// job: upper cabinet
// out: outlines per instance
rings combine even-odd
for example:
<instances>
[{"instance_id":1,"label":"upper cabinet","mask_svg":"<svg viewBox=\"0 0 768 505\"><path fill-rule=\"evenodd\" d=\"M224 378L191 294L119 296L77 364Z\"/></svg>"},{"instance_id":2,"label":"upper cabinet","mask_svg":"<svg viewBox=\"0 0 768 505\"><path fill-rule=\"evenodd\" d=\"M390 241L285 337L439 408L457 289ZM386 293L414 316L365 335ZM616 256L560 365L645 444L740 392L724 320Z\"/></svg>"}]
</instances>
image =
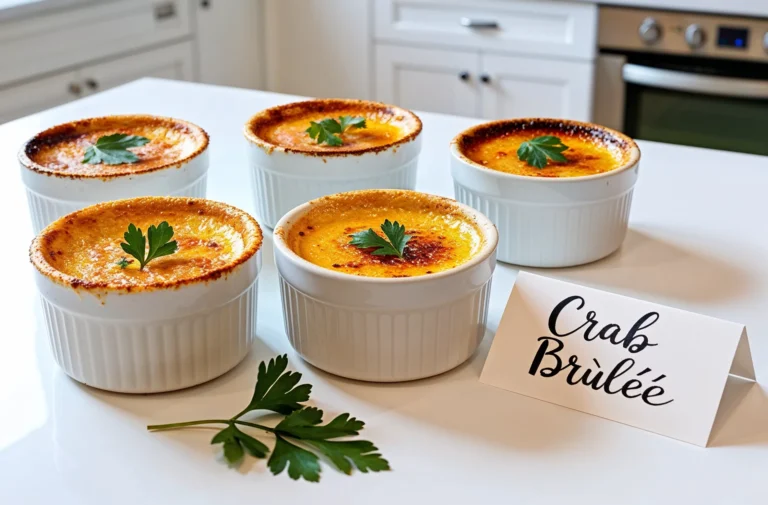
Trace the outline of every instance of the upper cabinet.
<instances>
[{"instance_id":1,"label":"upper cabinet","mask_svg":"<svg viewBox=\"0 0 768 505\"><path fill-rule=\"evenodd\" d=\"M269 90L313 97L370 98L371 92L372 17L371 4L368 0L264 0L264 28L267 53L266 76L266 85Z\"/></svg>"},{"instance_id":2,"label":"upper cabinet","mask_svg":"<svg viewBox=\"0 0 768 505\"><path fill-rule=\"evenodd\" d=\"M592 4L542 0L529 1L413 0L375 0L375 97L414 109L495 119L526 116L555 117L583 120L591 120L592 89L596 51L597 7Z\"/></svg>"}]
</instances>

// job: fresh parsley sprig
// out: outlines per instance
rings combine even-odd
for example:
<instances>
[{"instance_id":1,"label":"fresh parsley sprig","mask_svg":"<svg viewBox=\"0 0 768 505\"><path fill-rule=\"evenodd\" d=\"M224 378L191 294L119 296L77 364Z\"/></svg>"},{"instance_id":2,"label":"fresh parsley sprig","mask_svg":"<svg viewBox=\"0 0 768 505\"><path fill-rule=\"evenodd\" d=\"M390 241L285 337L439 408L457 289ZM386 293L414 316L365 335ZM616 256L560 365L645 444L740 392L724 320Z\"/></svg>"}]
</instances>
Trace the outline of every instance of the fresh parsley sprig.
<instances>
[{"instance_id":1,"label":"fresh parsley sprig","mask_svg":"<svg viewBox=\"0 0 768 505\"><path fill-rule=\"evenodd\" d=\"M83 159L83 163L90 164L97 164L102 163L111 165L127 163L133 163L139 160L138 156L134 153L128 150L128 148L143 146L151 141L145 137L120 133L114 134L100 137L95 144L90 146L86 151Z\"/></svg>"},{"instance_id":2,"label":"fresh parsley sprig","mask_svg":"<svg viewBox=\"0 0 768 505\"><path fill-rule=\"evenodd\" d=\"M331 118L325 119L318 122L310 121L310 126L306 131L312 139L316 140L318 144L326 143L330 146L341 146L343 142L341 135L350 128L360 129L367 127L365 117L340 116L338 120Z\"/></svg>"},{"instance_id":3,"label":"fresh parsley sprig","mask_svg":"<svg viewBox=\"0 0 768 505\"><path fill-rule=\"evenodd\" d=\"M517 152L518 157L521 161L525 161L530 165L540 169L544 168L548 164L548 159L553 161L562 162L569 161L562 153L568 149L568 146L564 145L560 139L555 136L548 135L537 137L522 143Z\"/></svg>"},{"instance_id":4,"label":"fresh parsley sprig","mask_svg":"<svg viewBox=\"0 0 768 505\"><path fill-rule=\"evenodd\" d=\"M222 424L227 425L213 437L210 444L222 444L224 457L231 466L240 465L246 453L258 459L268 458L267 465L273 474L277 475L286 469L290 478L296 480L301 478L313 482L319 481L321 470L318 454L325 457L335 468L349 475L355 467L363 473L390 470L389 464L371 442L363 440L336 440L343 437L357 436L365 423L345 413L338 416L326 424L322 424L323 410L301 404L309 400L312 386L308 384L299 384L301 373L286 371L288 360L286 354L260 363L253 396L247 407L230 419L214 419L148 426L149 431L161 431L201 425ZM285 416L276 426L272 427L240 419L244 414L261 410L271 411ZM271 453L269 447L261 441L241 430L239 426L258 429L275 435L275 443Z\"/></svg>"},{"instance_id":5,"label":"fresh parsley sprig","mask_svg":"<svg viewBox=\"0 0 768 505\"><path fill-rule=\"evenodd\" d=\"M140 271L150 261L156 258L172 254L177 251L178 245L176 241L170 241L174 234L173 229L166 220L157 225L151 225L148 229L146 238L141 229L137 228L133 223L130 223L127 230L124 235L125 242L121 242L121 248L128 254L134 257L140 264ZM128 259L124 258L116 263L124 269L131 263ZM148 252L146 249L148 239L149 247Z\"/></svg>"},{"instance_id":6,"label":"fresh parsley sprig","mask_svg":"<svg viewBox=\"0 0 768 505\"><path fill-rule=\"evenodd\" d=\"M396 221L392 223L387 218L381 226L381 229L387 238L383 238L371 228L366 231L357 232L351 235L352 239L349 243L359 248L376 248L371 254L383 256L392 255L403 258L405 247L407 243L413 236L405 234L405 226Z\"/></svg>"}]
</instances>

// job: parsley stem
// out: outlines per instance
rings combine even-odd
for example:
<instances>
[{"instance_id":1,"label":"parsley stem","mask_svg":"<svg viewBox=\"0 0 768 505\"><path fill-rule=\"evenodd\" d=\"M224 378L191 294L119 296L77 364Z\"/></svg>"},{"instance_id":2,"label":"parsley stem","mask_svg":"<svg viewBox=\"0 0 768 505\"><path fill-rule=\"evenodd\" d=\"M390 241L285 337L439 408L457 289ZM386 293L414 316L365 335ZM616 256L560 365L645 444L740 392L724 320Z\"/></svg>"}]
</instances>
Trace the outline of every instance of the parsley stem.
<instances>
[{"instance_id":1,"label":"parsley stem","mask_svg":"<svg viewBox=\"0 0 768 505\"><path fill-rule=\"evenodd\" d=\"M190 421L175 423L166 424L152 425L147 426L147 430L152 431L160 431L169 430L186 427L193 426L209 424L230 424L231 420L221 419L211 419L207 420Z\"/></svg>"},{"instance_id":2,"label":"parsley stem","mask_svg":"<svg viewBox=\"0 0 768 505\"><path fill-rule=\"evenodd\" d=\"M165 424L147 426L148 431L161 431L172 430L180 428L211 424L237 424L251 427L263 430L269 432L275 432L273 428L255 423L238 420L234 418L230 420L222 419L211 419Z\"/></svg>"},{"instance_id":3,"label":"parsley stem","mask_svg":"<svg viewBox=\"0 0 768 505\"><path fill-rule=\"evenodd\" d=\"M269 432L275 432L275 429L262 425L255 423L244 421L236 420L232 421L236 424L238 424L251 427L260 429Z\"/></svg>"}]
</instances>

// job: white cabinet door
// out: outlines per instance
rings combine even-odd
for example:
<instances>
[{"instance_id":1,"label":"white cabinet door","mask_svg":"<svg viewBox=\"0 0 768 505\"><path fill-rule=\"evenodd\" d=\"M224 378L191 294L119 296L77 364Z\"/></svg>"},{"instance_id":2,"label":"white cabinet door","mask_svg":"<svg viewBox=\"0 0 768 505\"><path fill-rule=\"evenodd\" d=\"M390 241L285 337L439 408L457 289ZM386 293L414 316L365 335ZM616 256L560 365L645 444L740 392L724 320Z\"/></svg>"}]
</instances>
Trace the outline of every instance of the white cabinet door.
<instances>
[{"instance_id":1,"label":"white cabinet door","mask_svg":"<svg viewBox=\"0 0 768 505\"><path fill-rule=\"evenodd\" d=\"M535 58L482 55L482 72L488 82L481 85L482 117L489 119L496 119L518 117L551 117L590 121L592 110L592 89L594 78L594 66L592 62L573 62L548 59L539 57Z\"/></svg>"},{"instance_id":2,"label":"white cabinet door","mask_svg":"<svg viewBox=\"0 0 768 505\"><path fill-rule=\"evenodd\" d=\"M376 49L375 96L377 100L416 110L468 116L476 116L480 113L478 95L478 74L480 58L478 52L436 50L384 45L378 45Z\"/></svg>"},{"instance_id":3,"label":"white cabinet door","mask_svg":"<svg viewBox=\"0 0 768 505\"><path fill-rule=\"evenodd\" d=\"M192 80L194 77L192 67L192 46L190 42L186 42L107 61L103 63L84 67L79 71L80 81L84 89L89 92L100 91L144 77L153 77L183 80Z\"/></svg>"},{"instance_id":4,"label":"white cabinet door","mask_svg":"<svg viewBox=\"0 0 768 505\"><path fill-rule=\"evenodd\" d=\"M205 83L250 88L261 88L261 83L263 52L262 31L261 2L253 0L191 0L193 7L199 80Z\"/></svg>"},{"instance_id":5,"label":"white cabinet door","mask_svg":"<svg viewBox=\"0 0 768 505\"><path fill-rule=\"evenodd\" d=\"M264 0L266 54L267 58L266 83L270 91L314 97L357 98L369 98L371 93L371 55L372 49L371 4L365 0Z\"/></svg>"},{"instance_id":6,"label":"white cabinet door","mask_svg":"<svg viewBox=\"0 0 768 505\"><path fill-rule=\"evenodd\" d=\"M78 98L81 89L75 72L65 72L55 75L30 81L9 87L0 87L0 124L49 108L53 107Z\"/></svg>"}]
</instances>

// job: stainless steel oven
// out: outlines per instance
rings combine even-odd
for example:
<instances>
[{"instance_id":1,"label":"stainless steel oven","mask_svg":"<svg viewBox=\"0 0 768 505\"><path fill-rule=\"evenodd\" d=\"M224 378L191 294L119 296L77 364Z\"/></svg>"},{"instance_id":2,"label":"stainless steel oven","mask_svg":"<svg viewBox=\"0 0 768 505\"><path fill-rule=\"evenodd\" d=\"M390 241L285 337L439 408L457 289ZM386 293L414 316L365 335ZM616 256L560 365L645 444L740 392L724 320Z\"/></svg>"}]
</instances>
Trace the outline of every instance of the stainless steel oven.
<instances>
[{"instance_id":1,"label":"stainless steel oven","mask_svg":"<svg viewBox=\"0 0 768 505\"><path fill-rule=\"evenodd\" d=\"M635 138L749 153L768 155L768 20L611 7L601 7L599 30L600 54L597 67L594 116L595 122L620 130Z\"/></svg>"}]
</instances>

